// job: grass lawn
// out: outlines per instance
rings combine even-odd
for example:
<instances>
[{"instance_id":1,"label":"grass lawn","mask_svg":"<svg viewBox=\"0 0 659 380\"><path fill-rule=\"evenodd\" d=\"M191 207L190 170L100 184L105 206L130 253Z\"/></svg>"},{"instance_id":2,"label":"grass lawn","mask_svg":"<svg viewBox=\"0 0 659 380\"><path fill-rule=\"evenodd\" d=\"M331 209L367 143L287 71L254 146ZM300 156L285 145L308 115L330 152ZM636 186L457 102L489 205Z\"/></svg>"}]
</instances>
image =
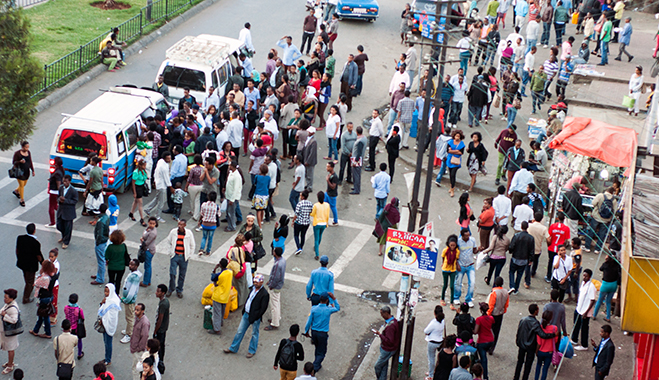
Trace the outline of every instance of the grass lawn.
<instances>
[{"instance_id":1,"label":"grass lawn","mask_svg":"<svg viewBox=\"0 0 659 380\"><path fill-rule=\"evenodd\" d=\"M119 0L124 3L130 4L132 8L121 10L104 10L88 5L95 0L52 0L46 3L33 7L24 11L31 23L32 43L32 55L38 59L41 64L48 64L73 51L101 34L109 32L110 28L116 26L139 13L140 9L146 5L146 0Z\"/></svg>"}]
</instances>

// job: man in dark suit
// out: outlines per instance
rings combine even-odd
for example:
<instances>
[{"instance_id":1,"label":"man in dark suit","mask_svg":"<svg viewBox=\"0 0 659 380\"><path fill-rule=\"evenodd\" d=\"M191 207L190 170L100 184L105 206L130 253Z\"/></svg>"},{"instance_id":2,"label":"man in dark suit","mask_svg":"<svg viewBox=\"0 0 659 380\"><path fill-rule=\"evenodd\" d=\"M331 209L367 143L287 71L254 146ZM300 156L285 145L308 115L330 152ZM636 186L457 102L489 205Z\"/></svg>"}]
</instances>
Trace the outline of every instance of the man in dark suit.
<instances>
[{"instance_id":1,"label":"man in dark suit","mask_svg":"<svg viewBox=\"0 0 659 380\"><path fill-rule=\"evenodd\" d=\"M264 278L262 274L255 274L253 281L253 288L244 306L242 318L239 326L232 343L228 349L224 349L224 353L230 354L237 353L246 331L249 326L252 325L252 337L250 341L247 358L251 358L255 355L258 345L258 339L259 329L262 317L268 308L269 302L269 294L263 286Z\"/></svg>"},{"instance_id":2,"label":"man in dark suit","mask_svg":"<svg viewBox=\"0 0 659 380\"><path fill-rule=\"evenodd\" d=\"M603 325L600 332L601 340L598 345L592 338L591 343L596 354L593 360L592 366L595 367L595 380L603 380L609 374L610 368L613 362L615 353L615 346L610 337L612 330L611 325Z\"/></svg>"},{"instance_id":3,"label":"man in dark suit","mask_svg":"<svg viewBox=\"0 0 659 380\"><path fill-rule=\"evenodd\" d=\"M71 176L67 174L64 177L62 183L59 188L59 197L58 199L59 207L57 211L57 230L61 232L62 237L58 242L62 243L62 248L67 249L70 242L73 225L73 221L76 217L76 212L75 208L78 201L78 193L76 189L71 186Z\"/></svg>"},{"instance_id":4,"label":"man in dark suit","mask_svg":"<svg viewBox=\"0 0 659 380\"><path fill-rule=\"evenodd\" d=\"M352 100L353 94L356 88L358 76L358 67L354 60L354 55L350 54L346 63L344 66L343 71L340 78L341 86L341 93L345 94L347 99L346 103L348 107L348 112L352 111Z\"/></svg>"},{"instance_id":5,"label":"man in dark suit","mask_svg":"<svg viewBox=\"0 0 659 380\"><path fill-rule=\"evenodd\" d=\"M25 283L23 298L23 305L31 302L35 299L30 296L34 287L35 275L39 268L39 264L44 260L41 251L41 246L35 235L36 227L34 223L30 223L26 227L27 234L18 236L16 243L16 251L17 261L16 266L23 271Z\"/></svg>"}]
</instances>

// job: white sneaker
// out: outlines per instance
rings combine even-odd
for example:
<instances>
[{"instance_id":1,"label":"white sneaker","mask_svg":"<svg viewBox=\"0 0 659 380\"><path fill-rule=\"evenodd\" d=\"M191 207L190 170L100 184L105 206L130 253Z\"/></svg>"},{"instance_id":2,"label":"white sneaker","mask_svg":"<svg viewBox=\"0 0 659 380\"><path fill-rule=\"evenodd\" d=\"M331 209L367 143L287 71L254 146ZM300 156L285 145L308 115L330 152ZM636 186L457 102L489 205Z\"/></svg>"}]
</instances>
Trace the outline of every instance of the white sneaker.
<instances>
[{"instance_id":1,"label":"white sneaker","mask_svg":"<svg viewBox=\"0 0 659 380\"><path fill-rule=\"evenodd\" d=\"M56 228L56 224L51 224L53 225L49 224L46 224L45 227L48 228Z\"/></svg>"},{"instance_id":2,"label":"white sneaker","mask_svg":"<svg viewBox=\"0 0 659 380\"><path fill-rule=\"evenodd\" d=\"M131 337L127 335L125 335L120 341L120 343L126 344L130 342L131 341Z\"/></svg>"},{"instance_id":3,"label":"white sneaker","mask_svg":"<svg viewBox=\"0 0 659 380\"><path fill-rule=\"evenodd\" d=\"M587 347L579 346L581 345L574 347L574 350L581 351L585 351L589 349Z\"/></svg>"},{"instance_id":4,"label":"white sneaker","mask_svg":"<svg viewBox=\"0 0 659 380\"><path fill-rule=\"evenodd\" d=\"M452 302L456 305L460 305L460 301L459 300L455 300Z\"/></svg>"},{"instance_id":5,"label":"white sneaker","mask_svg":"<svg viewBox=\"0 0 659 380\"><path fill-rule=\"evenodd\" d=\"M469 303L468 301L468 305L471 309L472 308L474 307L474 303L470 301Z\"/></svg>"},{"instance_id":6,"label":"white sneaker","mask_svg":"<svg viewBox=\"0 0 659 380\"><path fill-rule=\"evenodd\" d=\"M548 45L544 45L543 48L546 49L548 48Z\"/></svg>"},{"instance_id":7,"label":"white sneaker","mask_svg":"<svg viewBox=\"0 0 659 380\"><path fill-rule=\"evenodd\" d=\"M572 345L576 347L577 346L579 346L579 343L572 340L569 341L573 344Z\"/></svg>"},{"instance_id":8,"label":"white sneaker","mask_svg":"<svg viewBox=\"0 0 659 380\"><path fill-rule=\"evenodd\" d=\"M160 223L165 223L165 220L160 217L158 219L159 224Z\"/></svg>"},{"instance_id":9,"label":"white sneaker","mask_svg":"<svg viewBox=\"0 0 659 380\"><path fill-rule=\"evenodd\" d=\"M200 226L198 227L197 228L196 226L195 231L200 232L202 231L202 227Z\"/></svg>"},{"instance_id":10,"label":"white sneaker","mask_svg":"<svg viewBox=\"0 0 659 380\"><path fill-rule=\"evenodd\" d=\"M126 330L122 330L121 333L122 335L126 335Z\"/></svg>"}]
</instances>

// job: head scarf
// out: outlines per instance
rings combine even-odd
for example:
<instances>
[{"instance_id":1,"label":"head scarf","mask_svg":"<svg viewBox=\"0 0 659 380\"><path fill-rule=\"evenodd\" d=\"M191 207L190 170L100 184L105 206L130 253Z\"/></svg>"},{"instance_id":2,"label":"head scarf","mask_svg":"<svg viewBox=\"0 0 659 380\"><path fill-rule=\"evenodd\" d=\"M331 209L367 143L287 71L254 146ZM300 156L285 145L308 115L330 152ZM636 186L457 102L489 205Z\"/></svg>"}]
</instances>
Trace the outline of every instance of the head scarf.
<instances>
[{"instance_id":1,"label":"head scarf","mask_svg":"<svg viewBox=\"0 0 659 380\"><path fill-rule=\"evenodd\" d=\"M110 294L105 298L105 303L100 306L98 312L98 316L101 317L103 325L108 335L112 337L115 333L118 325L118 315L120 310L121 312L120 300L115 291L115 285L110 283L109 283L104 286L108 289Z\"/></svg>"},{"instance_id":2,"label":"head scarf","mask_svg":"<svg viewBox=\"0 0 659 380\"><path fill-rule=\"evenodd\" d=\"M398 208L399 206L399 199L396 197L394 197L389 204L385 207L384 211L386 212L386 216L390 224L390 225L394 225L398 223L400 220L400 213Z\"/></svg>"},{"instance_id":3,"label":"head scarf","mask_svg":"<svg viewBox=\"0 0 659 380\"><path fill-rule=\"evenodd\" d=\"M253 281L256 282L263 282L264 280L264 276L261 274L258 274L254 275Z\"/></svg>"}]
</instances>

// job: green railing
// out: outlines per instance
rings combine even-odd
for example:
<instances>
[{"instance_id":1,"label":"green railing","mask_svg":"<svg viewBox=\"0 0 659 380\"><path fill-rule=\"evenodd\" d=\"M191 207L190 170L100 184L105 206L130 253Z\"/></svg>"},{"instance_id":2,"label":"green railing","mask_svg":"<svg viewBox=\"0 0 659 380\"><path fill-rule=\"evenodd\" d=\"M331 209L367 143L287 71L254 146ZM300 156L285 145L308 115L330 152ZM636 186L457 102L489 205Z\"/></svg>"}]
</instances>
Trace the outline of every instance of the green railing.
<instances>
[{"instance_id":1,"label":"green railing","mask_svg":"<svg viewBox=\"0 0 659 380\"><path fill-rule=\"evenodd\" d=\"M100 62L99 45L108 35L111 31L102 34L70 53L49 64L44 65L44 75L43 80L38 89L32 96L36 96L86 70L90 67ZM158 0L153 2L148 1L146 6L140 9L140 13L128 20L117 26L120 30L119 39L128 42L134 41L141 36L148 27L181 12L184 8L189 7L202 0Z\"/></svg>"}]
</instances>

